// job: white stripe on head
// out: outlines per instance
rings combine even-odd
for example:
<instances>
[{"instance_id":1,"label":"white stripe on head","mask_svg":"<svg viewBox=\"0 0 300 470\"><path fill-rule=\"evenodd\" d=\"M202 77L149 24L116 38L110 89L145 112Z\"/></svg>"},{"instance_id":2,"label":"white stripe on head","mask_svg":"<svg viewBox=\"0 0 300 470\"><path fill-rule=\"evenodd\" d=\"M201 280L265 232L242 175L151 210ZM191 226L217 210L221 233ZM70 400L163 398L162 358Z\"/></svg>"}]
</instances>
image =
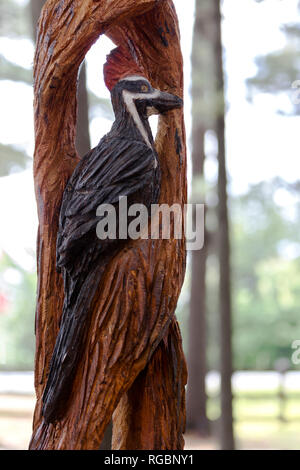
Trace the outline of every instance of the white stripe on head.
<instances>
[{"instance_id":1,"label":"white stripe on head","mask_svg":"<svg viewBox=\"0 0 300 470\"><path fill-rule=\"evenodd\" d=\"M148 93L134 93L124 90L123 95L124 102L129 113L132 117L138 129L145 141L148 146L152 148L147 132L142 122L138 112L135 104L135 100L139 99L152 98L156 98L161 94L157 89L152 93L146 94Z\"/></svg>"},{"instance_id":2,"label":"white stripe on head","mask_svg":"<svg viewBox=\"0 0 300 470\"><path fill-rule=\"evenodd\" d=\"M148 84L149 82L144 76L132 75L121 79L120 81L119 79L119 82L124 81L137 81L142 80L147 82Z\"/></svg>"}]
</instances>

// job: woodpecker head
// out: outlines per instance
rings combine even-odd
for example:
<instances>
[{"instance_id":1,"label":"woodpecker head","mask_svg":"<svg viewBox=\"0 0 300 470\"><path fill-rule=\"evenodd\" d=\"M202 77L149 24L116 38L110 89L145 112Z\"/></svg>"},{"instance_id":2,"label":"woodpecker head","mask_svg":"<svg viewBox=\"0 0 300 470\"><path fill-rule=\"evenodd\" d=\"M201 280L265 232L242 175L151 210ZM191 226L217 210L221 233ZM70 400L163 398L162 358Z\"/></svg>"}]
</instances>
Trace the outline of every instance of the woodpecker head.
<instances>
[{"instance_id":1,"label":"woodpecker head","mask_svg":"<svg viewBox=\"0 0 300 470\"><path fill-rule=\"evenodd\" d=\"M135 113L134 107L141 117L148 117L154 114L164 114L169 111L183 107L183 100L175 95L158 90L152 87L149 81L143 76L134 75L123 78L117 83L112 91L113 104L122 105L126 106L128 112L131 114ZM123 103L120 103L120 97L122 97Z\"/></svg>"},{"instance_id":2,"label":"woodpecker head","mask_svg":"<svg viewBox=\"0 0 300 470\"><path fill-rule=\"evenodd\" d=\"M111 92L113 108L116 117L115 126L118 126L119 132L125 131L127 135L136 138L141 137L149 147L153 147L153 138L151 129L148 120L149 116L156 114L163 114L171 110L182 107L183 103L182 99L176 96L153 88L148 80L142 76L132 75L121 79L114 87Z\"/></svg>"},{"instance_id":3,"label":"woodpecker head","mask_svg":"<svg viewBox=\"0 0 300 470\"><path fill-rule=\"evenodd\" d=\"M124 132L124 129L136 137L137 133L141 135L148 145L152 147L153 141L150 127L148 121L148 117L154 114L164 114L171 110L180 108L184 105L182 99L172 94L161 91L152 87L151 83L145 77L144 71L128 49L123 46L120 46L111 52L104 67L104 76L106 85L111 92L112 103L116 118L115 127L120 132Z\"/></svg>"}]
</instances>

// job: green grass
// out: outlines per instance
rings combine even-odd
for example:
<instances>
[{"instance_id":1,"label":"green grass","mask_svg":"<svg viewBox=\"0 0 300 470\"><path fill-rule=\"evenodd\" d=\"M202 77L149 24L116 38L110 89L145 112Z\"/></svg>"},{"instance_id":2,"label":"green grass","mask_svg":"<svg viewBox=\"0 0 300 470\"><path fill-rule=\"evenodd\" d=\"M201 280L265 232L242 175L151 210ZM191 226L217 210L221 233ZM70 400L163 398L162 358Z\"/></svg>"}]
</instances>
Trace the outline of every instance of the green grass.
<instances>
[{"instance_id":1,"label":"green grass","mask_svg":"<svg viewBox=\"0 0 300 470\"><path fill-rule=\"evenodd\" d=\"M283 410L286 422L279 421L280 411L280 402L276 392L272 392L250 391L236 394L233 404L234 423L237 443L237 447L241 449L294 449L300 450L300 394L291 393L290 398L286 400ZM217 397L209 398L208 405L208 415L211 420L217 420L220 416L220 405Z\"/></svg>"},{"instance_id":2,"label":"green grass","mask_svg":"<svg viewBox=\"0 0 300 470\"><path fill-rule=\"evenodd\" d=\"M294 421L294 417L300 417L300 397L291 394L291 399L286 403L285 416L293 421L284 423L278 421L279 407L278 397L270 392L251 392L239 393L234 400L235 432L238 449L261 449L300 450L300 419ZM35 401L34 397L5 395L0 395L0 448L8 448L23 449L27 448L31 433L32 414ZM191 436L187 435L186 440L189 448L210 449L216 449L220 446L215 437L208 440L204 440L195 435ZM210 399L208 403L208 412L210 419L217 420L220 415L219 401L216 397ZM215 431L218 426L214 425Z\"/></svg>"},{"instance_id":3,"label":"green grass","mask_svg":"<svg viewBox=\"0 0 300 470\"><path fill-rule=\"evenodd\" d=\"M275 420L268 422L241 422L235 423L235 430L237 445L238 449L247 449L252 450L256 449L293 450L300 450L300 423L281 423Z\"/></svg>"}]
</instances>

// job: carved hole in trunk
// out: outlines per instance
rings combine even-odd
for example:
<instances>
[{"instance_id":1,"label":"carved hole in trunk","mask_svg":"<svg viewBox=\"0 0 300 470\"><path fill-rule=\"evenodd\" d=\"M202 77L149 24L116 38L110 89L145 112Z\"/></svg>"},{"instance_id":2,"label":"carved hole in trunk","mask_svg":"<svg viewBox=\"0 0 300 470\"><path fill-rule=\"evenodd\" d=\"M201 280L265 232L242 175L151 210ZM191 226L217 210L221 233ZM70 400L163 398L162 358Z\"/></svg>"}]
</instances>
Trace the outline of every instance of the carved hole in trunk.
<instances>
[{"instance_id":1,"label":"carved hole in trunk","mask_svg":"<svg viewBox=\"0 0 300 470\"><path fill-rule=\"evenodd\" d=\"M154 140L155 141L158 130L158 126L159 116L157 115L152 115L154 116L150 116L149 121L153 136Z\"/></svg>"}]
</instances>

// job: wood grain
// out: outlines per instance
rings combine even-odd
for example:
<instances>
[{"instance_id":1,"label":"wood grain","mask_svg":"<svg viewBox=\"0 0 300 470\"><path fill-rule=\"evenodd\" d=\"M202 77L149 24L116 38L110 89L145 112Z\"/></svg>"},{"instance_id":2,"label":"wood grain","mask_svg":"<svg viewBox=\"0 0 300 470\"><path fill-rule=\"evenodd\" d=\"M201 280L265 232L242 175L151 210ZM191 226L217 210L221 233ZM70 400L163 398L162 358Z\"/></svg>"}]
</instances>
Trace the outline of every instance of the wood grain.
<instances>
[{"instance_id":1,"label":"wood grain","mask_svg":"<svg viewBox=\"0 0 300 470\"><path fill-rule=\"evenodd\" d=\"M63 301L63 285L55 265L55 253L59 211L64 188L78 161L75 145L76 106L76 85L79 66L87 51L100 35L106 33L118 45L123 43L137 58L154 87L182 96L183 92L182 64L177 17L172 1L136 0L47 0L40 19L34 71L35 113L35 140L34 175L39 217L38 253L38 284L36 322L36 349L35 382L37 397L31 449L98 449L106 427L115 409L114 447L119 448L132 448L128 438L132 414L123 410L135 409L134 398L138 390L147 404L149 383L153 383L151 406L167 406L163 417L154 423L144 406L138 411L136 420L142 423L146 431L141 433L136 425L130 439L138 439L140 448L183 448L184 412L184 387L186 380L186 369L174 313L185 275L185 240L138 240L130 243L108 266L99 287L85 350L77 372L72 391L71 405L62 421L54 425L44 423L41 414L41 399L58 330ZM160 118L156 146L161 162L162 179L160 203L186 203L186 158L183 113L178 110ZM122 440L117 430L122 429Z\"/></svg>"}]
</instances>

